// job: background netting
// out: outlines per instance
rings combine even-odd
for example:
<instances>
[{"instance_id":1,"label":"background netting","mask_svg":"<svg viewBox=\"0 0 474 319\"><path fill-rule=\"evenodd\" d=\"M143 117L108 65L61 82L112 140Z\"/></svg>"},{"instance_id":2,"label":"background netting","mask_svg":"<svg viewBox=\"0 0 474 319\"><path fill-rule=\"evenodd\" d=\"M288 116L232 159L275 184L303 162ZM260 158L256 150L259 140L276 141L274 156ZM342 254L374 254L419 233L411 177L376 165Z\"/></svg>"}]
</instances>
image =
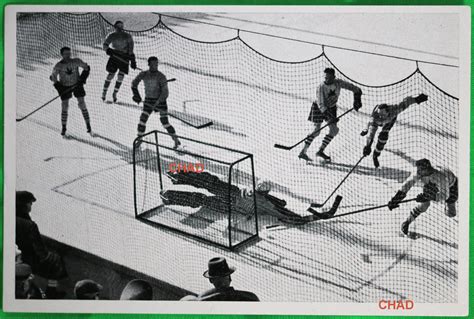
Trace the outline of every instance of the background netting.
<instances>
[{"instance_id":1,"label":"background netting","mask_svg":"<svg viewBox=\"0 0 474 319\"><path fill-rule=\"evenodd\" d=\"M18 16L17 43L17 116L25 115L57 94L48 78L55 63L60 60L59 49L66 45L92 68L86 87L86 101L97 137L89 138L75 99L71 99L68 126L69 140L60 139L60 102L55 102L17 126L17 183L19 188L32 190L39 199L35 206L42 213L34 217L44 234L180 286L199 291L204 285L199 269L205 266L208 258L220 253L244 270L236 274L234 281L258 294L263 301L347 301L370 302L385 298L411 298L419 302L456 302L458 221L444 216L444 204L435 204L410 227L421 235L416 241L398 237L400 225L414 205L406 204L393 211L383 209L262 234L262 240L238 253L229 253L176 234L144 225L134 219L132 168L132 144L141 110L131 99L130 82L138 72L131 70L120 90L117 104L103 103L100 98L106 73L105 66L108 57L102 50L102 42L113 27L99 14L46 13ZM340 133L326 149L333 159L333 163L308 165L297 158L300 147L288 152L273 147L274 143L291 145L312 131L312 124L306 120L318 86L324 78L323 70L333 65L326 55L298 63L280 62L260 54L238 37L217 43L205 43L186 38L161 23L149 30L133 33L138 66L145 69L148 56L155 55L160 59L159 69L169 78L178 78L170 85L169 109L173 114L193 123L215 122L209 129L197 130L170 119L178 134L196 139L245 151L254 155L256 179L271 181L273 195L287 200L288 208L304 216L309 203L323 201L361 156L365 140L359 134L366 125L373 107L380 103L397 103L409 95L428 94L428 103L414 105L400 115L380 158L381 168L375 170L370 157L365 159L337 192L344 197L338 213L386 203L395 193L411 171L415 160L426 157L434 164L446 167L458 174L458 100L437 88L418 70L398 83L379 87L360 85L337 70L337 77L356 83L363 91L363 108L342 118L339 123ZM352 106L352 93L342 91L338 104L340 114ZM147 130L162 129L157 113L148 120ZM314 142L308 153L313 158L326 130ZM277 222L273 216L259 216L261 226ZM176 262L166 260L167 251L176 250ZM179 247L164 246L170 237ZM416 186L408 198L422 190ZM113 83L107 96L110 102Z\"/></svg>"}]
</instances>

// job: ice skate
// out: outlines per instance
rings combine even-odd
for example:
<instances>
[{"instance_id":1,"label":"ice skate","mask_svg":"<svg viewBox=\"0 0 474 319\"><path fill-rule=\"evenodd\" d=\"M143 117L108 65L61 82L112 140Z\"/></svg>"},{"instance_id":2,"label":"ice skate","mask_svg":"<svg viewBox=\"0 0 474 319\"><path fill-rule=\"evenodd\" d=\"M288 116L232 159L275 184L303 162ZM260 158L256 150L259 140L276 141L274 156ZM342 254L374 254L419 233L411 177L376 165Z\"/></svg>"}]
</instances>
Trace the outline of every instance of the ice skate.
<instances>
[{"instance_id":1,"label":"ice skate","mask_svg":"<svg viewBox=\"0 0 474 319\"><path fill-rule=\"evenodd\" d=\"M175 137L173 138L174 144L173 149L175 150L179 150L178 149L181 145L181 143L177 137Z\"/></svg>"},{"instance_id":2,"label":"ice skate","mask_svg":"<svg viewBox=\"0 0 474 319\"><path fill-rule=\"evenodd\" d=\"M312 159L308 157L306 153L302 151L302 152L299 153L298 158L302 159L308 162L312 162Z\"/></svg>"},{"instance_id":3,"label":"ice skate","mask_svg":"<svg viewBox=\"0 0 474 319\"><path fill-rule=\"evenodd\" d=\"M377 168L381 165L380 164L378 159L378 155L373 154L375 155L373 155L373 159L374 167Z\"/></svg>"},{"instance_id":4,"label":"ice skate","mask_svg":"<svg viewBox=\"0 0 474 319\"><path fill-rule=\"evenodd\" d=\"M113 103L117 103L117 92L113 92L112 98L113 102Z\"/></svg>"},{"instance_id":5,"label":"ice skate","mask_svg":"<svg viewBox=\"0 0 474 319\"><path fill-rule=\"evenodd\" d=\"M91 126L88 122L87 127L87 133L92 137L94 137L94 135L91 128Z\"/></svg>"},{"instance_id":6,"label":"ice skate","mask_svg":"<svg viewBox=\"0 0 474 319\"><path fill-rule=\"evenodd\" d=\"M62 137L66 137L66 133L67 129L66 126L63 126L61 131L61 135Z\"/></svg>"},{"instance_id":7,"label":"ice skate","mask_svg":"<svg viewBox=\"0 0 474 319\"><path fill-rule=\"evenodd\" d=\"M409 227L410 223L408 221L404 221L401 226L401 233L402 235L407 236L409 235Z\"/></svg>"},{"instance_id":8,"label":"ice skate","mask_svg":"<svg viewBox=\"0 0 474 319\"><path fill-rule=\"evenodd\" d=\"M318 157L322 158L323 160L328 162L331 161L331 157L327 155L322 151L321 150L317 152L316 155Z\"/></svg>"}]
</instances>

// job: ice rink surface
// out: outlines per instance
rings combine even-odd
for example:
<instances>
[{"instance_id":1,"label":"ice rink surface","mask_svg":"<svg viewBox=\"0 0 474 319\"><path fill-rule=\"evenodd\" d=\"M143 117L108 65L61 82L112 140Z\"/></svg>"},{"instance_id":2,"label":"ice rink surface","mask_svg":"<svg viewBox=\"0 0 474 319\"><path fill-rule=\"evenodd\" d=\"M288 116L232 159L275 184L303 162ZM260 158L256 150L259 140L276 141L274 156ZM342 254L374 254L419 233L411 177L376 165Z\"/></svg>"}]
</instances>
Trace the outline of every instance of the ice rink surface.
<instances>
[{"instance_id":1,"label":"ice rink surface","mask_svg":"<svg viewBox=\"0 0 474 319\"><path fill-rule=\"evenodd\" d=\"M54 20L44 16L19 19L17 90L18 116L24 115L56 94L48 79L54 65L60 58L57 49L72 42L75 54L91 65L91 75L86 86L86 99L96 137L88 136L75 100L71 100L68 139L60 138L60 102L56 102L17 126L17 186L35 193L37 200L32 215L44 235L194 292L205 290L210 285L202 275L210 258L221 255L238 269L232 278L235 288L250 290L266 301L375 302L382 298L411 298L418 302L455 302L457 283L457 219L447 219L443 204L435 204L416 221L414 230L421 236L416 240L399 237L399 227L412 207L409 203L394 211L383 209L337 219L267 231L262 228L259 240L233 253L138 221L134 217L131 148L141 110L131 100L130 81L138 73L131 70L119 94L119 104L103 103L100 99L105 72L106 55L100 50L101 38L108 30L94 18L80 18L86 22L78 28L74 17ZM340 121L340 133L328 148L334 163L309 165L297 159L299 148L289 152L275 149L273 143L292 144L308 134L313 126L306 120L316 86L322 79L322 69L330 63L323 58L303 63L285 63L311 60L322 53L321 47L247 33L243 30L270 33L285 37L343 47L442 63L457 64L459 33L457 15L435 14L284 14L168 13L181 17L239 28L242 42L229 41L213 45L190 41L165 29L137 34L135 43L139 67L145 68L147 55L158 55L164 73L179 80L170 85L169 110L192 120L214 120L215 127L199 131L171 119L179 135L237 148L255 155L256 178L272 181L274 195L286 199L289 208L301 215L307 215L306 209L311 202L322 201L360 158L365 139L359 136L375 103L394 103L423 89L435 99L427 111L421 105L401 116L391 133L391 139L381 157L382 167L375 171L370 158L366 158L338 192L344 197L340 212L386 203L408 175L415 159L426 157L457 172L457 103L416 74L403 83L385 88L364 87L364 109ZM327 57L345 76L368 86L383 86L400 81L416 71L415 62L325 48ZM209 43L234 39L236 31L163 16L165 26L185 37ZM420 69L429 80L452 96L458 96L458 69L419 63ZM152 28L157 22L157 14L117 14L107 13L103 16L110 21L123 20L127 29L136 31ZM56 35L50 44L29 39L45 39L46 30L69 30ZM351 107L352 96L345 92L339 104L343 111ZM157 116L151 115L147 128L163 130ZM312 158L324 135L323 131L308 153ZM275 217L261 216L261 225L276 223ZM37 34L30 33L37 21ZM150 173L147 178L156 179L156 174Z\"/></svg>"}]
</instances>

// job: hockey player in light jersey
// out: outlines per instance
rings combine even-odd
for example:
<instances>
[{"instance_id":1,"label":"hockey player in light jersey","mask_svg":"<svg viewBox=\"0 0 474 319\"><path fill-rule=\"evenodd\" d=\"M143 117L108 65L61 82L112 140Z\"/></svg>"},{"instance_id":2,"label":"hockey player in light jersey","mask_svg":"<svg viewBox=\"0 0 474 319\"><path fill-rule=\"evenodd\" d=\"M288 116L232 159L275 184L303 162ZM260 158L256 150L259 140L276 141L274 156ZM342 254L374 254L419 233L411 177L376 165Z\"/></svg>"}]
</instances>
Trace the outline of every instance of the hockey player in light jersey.
<instances>
[{"instance_id":1,"label":"hockey player in light jersey","mask_svg":"<svg viewBox=\"0 0 474 319\"><path fill-rule=\"evenodd\" d=\"M456 204L458 197L458 182L456 177L448 168L434 168L428 159L416 160L416 169L404 183L401 188L391 200L388 204L389 209L391 210L399 206L399 203L407 196L407 192L419 181L424 185L422 193L418 195L416 201L420 203L413 208L408 217L402 224L401 229L403 234L408 235L410 224L422 213L427 211L432 201L439 202L445 201L445 213L448 217L452 217L456 216Z\"/></svg>"},{"instance_id":2,"label":"hockey player in light jersey","mask_svg":"<svg viewBox=\"0 0 474 319\"><path fill-rule=\"evenodd\" d=\"M145 97L142 114L141 114L137 130L138 130L138 137L144 134L146 130L146 124L150 115L154 111L160 113L160 120L163 126L171 136L175 144L174 149L178 148L181 143L176 135L175 129L169 122L168 118L167 99L169 94L166 76L158 70L158 58L153 56L148 58L149 70L140 72L132 82L133 102L140 103L142 99L138 90L138 86L143 80L145 88Z\"/></svg>"},{"instance_id":3,"label":"hockey player in light jersey","mask_svg":"<svg viewBox=\"0 0 474 319\"><path fill-rule=\"evenodd\" d=\"M86 93L84 89L84 85L89 75L90 71L89 65L78 58L71 58L71 49L68 47L63 47L60 51L62 58L54 67L50 79L61 97L61 104L62 108L61 115L61 120L62 126L61 135L65 136L67 129L67 125L69 102L73 94L77 98L78 104L86 124L87 132L91 134L92 133L91 129L90 118L84 99ZM79 67L83 71L79 74Z\"/></svg>"},{"instance_id":4,"label":"hockey player in light jersey","mask_svg":"<svg viewBox=\"0 0 474 319\"><path fill-rule=\"evenodd\" d=\"M124 26L122 21L116 21L114 24L115 31L109 34L106 38L103 44L103 48L106 54L110 56L106 66L106 70L108 73L103 87L102 100L105 101L108 89L118 69L119 70L112 97L114 104L117 100L117 93L118 93L125 76L129 71L129 61L132 69L136 69L136 58L134 54L134 44L132 36L128 33L124 31Z\"/></svg>"},{"instance_id":5,"label":"hockey player in light jersey","mask_svg":"<svg viewBox=\"0 0 474 319\"><path fill-rule=\"evenodd\" d=\"M325 76L325 80L319 87L317 93L317 101L313 102L310 114L308 120L314 122L314 130L308 137L305 142L305 144L298 157L307 161L311 161L307 154L307 151L313 141L320 133L321 124L323 120L329 122L329 132L324 138L316 156L320 157L325 160L330 160L330 156L326 155L324 151L333 138L338 134L339 130L337 123L337 104L341 89L351 90L354 94L354 100L353 107L357 112L362 106L361 98L362 92L360 88L352 84L341 79L337 79L335 75L335 70L331 68L327 68L324 70Z\"/></svg>"},{"instance_id":6,"label":"hockey player in light jersey","mask_svg":"<svg viewBox=\"0 0 474 319\"><path fill-rule=\"evenodd\" d=\"M397 116L411 105L415 103L419 104L428 100L428 96L424 94L421 94L416 97L406 97L403 101L398 104L380 104L375 107L371 115L371 118L366 129L361 132L361 136L367 135L367 142L363 150L363 155L368 156L371 152L371 148L374 138L379 126L382 126L382 129L378 136L377 144L373 153L373 159L374 165L377 169L380 166L378 158L388 140L390 131L397 119Z\"/></svg>"}]
</instances>

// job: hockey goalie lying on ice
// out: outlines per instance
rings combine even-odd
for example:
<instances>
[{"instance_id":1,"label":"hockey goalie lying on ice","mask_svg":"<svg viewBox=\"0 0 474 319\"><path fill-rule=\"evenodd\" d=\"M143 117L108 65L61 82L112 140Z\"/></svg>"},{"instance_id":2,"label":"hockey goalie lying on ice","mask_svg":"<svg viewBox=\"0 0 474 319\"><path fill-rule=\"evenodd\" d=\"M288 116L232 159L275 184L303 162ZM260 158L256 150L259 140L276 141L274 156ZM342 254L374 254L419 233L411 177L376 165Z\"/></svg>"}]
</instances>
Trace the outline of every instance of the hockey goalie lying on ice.
<instances>
[{"instance_id":1,"label":"hockey goalie lying on ice","mask_svg":"<svg viewBox=\"0 0 474 319\"><path fill-rule=\"evenodd\" d=\"M234 185L230 185L211 173L205 172L200 173L190 172L168 172L167 175L171 180L174 185L184 185L193 186L199 189L204 189L213 194L212 196L196 191L195 192L176 190L168 190L160 193L160 195L165 205L173 205L186 206L196 208L201 207L227 214L229 207L229 192L231 204L232 214L253 216L253 196L252 191L246 188L240 188ZM270 182L263 182L257 184L255 193L257 202L258 216L269 215L276 217L282 221L296 223L304 221L301 216L287 209L285 201L269 194L271 187Z\"/></svg>"}]
</instances>

